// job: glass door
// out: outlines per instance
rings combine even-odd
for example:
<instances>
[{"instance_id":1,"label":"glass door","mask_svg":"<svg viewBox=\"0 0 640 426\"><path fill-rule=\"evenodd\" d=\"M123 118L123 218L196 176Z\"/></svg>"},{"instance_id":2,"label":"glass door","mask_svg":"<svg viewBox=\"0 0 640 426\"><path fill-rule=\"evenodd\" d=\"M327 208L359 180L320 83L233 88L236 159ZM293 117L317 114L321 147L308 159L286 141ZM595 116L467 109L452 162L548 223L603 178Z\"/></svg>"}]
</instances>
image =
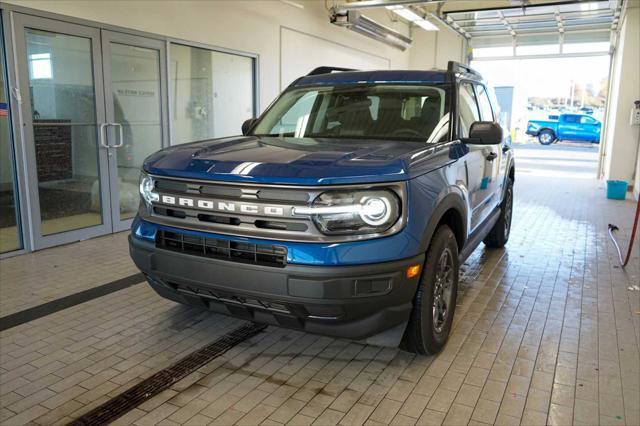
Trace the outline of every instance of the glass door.
<instances>
[{"instance_id":1,"label":"glass door","mask_svg":"<svg viewBox=\"0 0 640 426\"><path fill-rule=\"evenodd\" d=\"M105 101L107 124L103 127L108 153L111 189L112 220L114 231L124 230L129 227L138 210L139 200L138 184L141 166L147 156L168 144L167 114L166 71L166 43L156 40L107 31L102 31L102 44L104 69Z\"/></svg>"},{"instance_id":2,"label":"glass door","mask_svg":"<svg viewBox=\"0 0 640 426\"><path fill-rule=\"evenodd\" d=\"M100 147L99 128L105 120L101 48L99 31L93 28L15 13L15 28L22 115L24 143L27 160L30 216L32 225L34 249L38 249L108 233L112 231L107 150Z\"/></svg>"},{"instance_id":3,"label":"glass door","mask_svg":"<svg viewBox=\"0 0 640 426\"><path fill-rule=\"evenodd\" d=\"M0 254L22 248L20 213L15 168L15 159L10 121L15 102L11 99L6 82L5 51L2 34L0 30Z\"/></svg>"}]
</instances>

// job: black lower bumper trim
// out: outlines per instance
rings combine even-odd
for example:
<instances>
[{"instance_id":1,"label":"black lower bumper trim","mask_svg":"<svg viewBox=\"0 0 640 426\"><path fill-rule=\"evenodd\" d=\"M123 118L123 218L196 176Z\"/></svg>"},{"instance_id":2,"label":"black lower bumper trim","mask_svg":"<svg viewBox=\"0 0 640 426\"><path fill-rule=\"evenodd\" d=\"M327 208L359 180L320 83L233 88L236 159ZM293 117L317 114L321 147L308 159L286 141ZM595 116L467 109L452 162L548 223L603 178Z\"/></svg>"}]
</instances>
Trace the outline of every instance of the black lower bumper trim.
<instances>
[{"instance_id":1,"label":"black lower bumper trim","mask_svg":"<svg viewBox=\"0 0 640 426\"><path fill-rule=\"evenodd\" d=\"M409 318L415 293L420 277L406 278L407 266L423 263L423 256L386 263L350 266L312 266L288 264L281 268L250 264L239 264L217 259L206 258L160 249L152 243L130 237L130 250L133 260L146 276L149 283L161 296L185 304L200 306L217 312L249 320L304 330L304 331L357 340L364 339L400 324Z\"/></svg>"}]
</instances>

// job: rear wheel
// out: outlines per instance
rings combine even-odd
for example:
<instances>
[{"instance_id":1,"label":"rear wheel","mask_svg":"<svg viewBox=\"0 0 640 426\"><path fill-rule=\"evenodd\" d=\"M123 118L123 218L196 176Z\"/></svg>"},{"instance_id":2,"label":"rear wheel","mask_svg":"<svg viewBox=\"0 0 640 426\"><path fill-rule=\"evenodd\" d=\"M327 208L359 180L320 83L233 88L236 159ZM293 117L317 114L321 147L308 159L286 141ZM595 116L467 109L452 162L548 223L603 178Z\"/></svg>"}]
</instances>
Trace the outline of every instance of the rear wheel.
<instances>
[{"instance_id":1,"label":"rear wheel","mask_svg":"<svg viewBox=\"0 0 640 426\"><path fill-rule=\"evenodd\" d=\"M483 241L488 247L495 248L503 248L509 239L512 218L513 202L513 180L509 177L507 180L504 198L501 205L501 212L498 220L492 229Z\"/></svg>"},{"instance_id":2,"label":"rear wheel","mask_svg":"<svg viewBox=\"0 0 640 426\"><path fill-rule=\"evenodd\" d=\"M543 145L549 145L553 143L556 139L555 133L552 130L546 129L539 132L538 137L539 143Z\"/></svg>"},{"instance_id":3,"label":"rear wheel","mask_svg":"<svg viewBox=\"0 0 640 426\"><path fill-rule=\"evenodd\" d=\"M443 225L437 229L428 249L420 283L415 296L414 305L410 320L404 335L403 344L404 349L417 353L426 355L440 352L446 343L450 334L456 304L459 267L458 248L455 236L448 226Z\"/></svg>"}]
</instances>

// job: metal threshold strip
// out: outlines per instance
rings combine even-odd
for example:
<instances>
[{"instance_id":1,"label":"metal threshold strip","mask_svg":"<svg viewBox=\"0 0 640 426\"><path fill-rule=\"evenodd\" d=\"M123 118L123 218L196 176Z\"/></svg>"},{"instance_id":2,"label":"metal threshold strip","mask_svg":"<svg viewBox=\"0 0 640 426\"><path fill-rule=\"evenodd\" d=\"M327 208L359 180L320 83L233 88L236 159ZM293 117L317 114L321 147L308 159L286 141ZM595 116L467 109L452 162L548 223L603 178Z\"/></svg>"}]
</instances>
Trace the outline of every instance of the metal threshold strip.
<instances>
[{"instance_id":1,"label":"metal threshold strip","mask_svg":"<svg viewBox=\"0 0 640 426\"><path fill-rule=\"evenodd\" d=\"M252 322L244 325L219 338L212 343L188 355L167 368L160 371L118 395L72 422L68 425L77 426L102 425L110 423L122 416L142 403L150 399L170 387L175 383L229 350L238 344L256 335L265 329L267 325L254 323Z\"/></svg>"}]
</instances>

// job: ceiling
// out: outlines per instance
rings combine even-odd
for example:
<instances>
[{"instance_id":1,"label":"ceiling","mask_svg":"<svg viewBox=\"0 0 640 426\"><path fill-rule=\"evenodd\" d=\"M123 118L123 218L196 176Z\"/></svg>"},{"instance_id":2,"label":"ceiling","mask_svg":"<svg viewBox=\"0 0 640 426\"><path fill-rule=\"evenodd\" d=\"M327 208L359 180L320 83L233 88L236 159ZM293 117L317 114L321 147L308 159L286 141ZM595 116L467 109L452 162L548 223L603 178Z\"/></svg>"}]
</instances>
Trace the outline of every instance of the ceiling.
<instances>
[{"instance_id":1,"label":"ceiling","mask_svg":"<svg viewBox=\"0 0 640 426\"><path fill-rule=\"evenodd\" d=\"M438 20L466 38L472 47L487 47L598 42L610 42L611 34L617 27L623 0L473 0L348 0L342 5L347 5L351 8L381 8L397 3L431 20Z\"/></svg>"},{"instance_id":2,"label":"ceiling","mask_svg":"<svg viewBox=\"0 0 640 426\"><path fill-rule=\"evenodd\" d=\"M563 42L586 42L609 41L611 31L616 29L620 13L620 0L608 0L607 1L577 2L561 2L534 4L513 7L492 8L474 11L450 9L441 13L447 24L471 41L473 46L522 44L547 44L558 43L561 38Z\"/></svg>"}]
</instances>

